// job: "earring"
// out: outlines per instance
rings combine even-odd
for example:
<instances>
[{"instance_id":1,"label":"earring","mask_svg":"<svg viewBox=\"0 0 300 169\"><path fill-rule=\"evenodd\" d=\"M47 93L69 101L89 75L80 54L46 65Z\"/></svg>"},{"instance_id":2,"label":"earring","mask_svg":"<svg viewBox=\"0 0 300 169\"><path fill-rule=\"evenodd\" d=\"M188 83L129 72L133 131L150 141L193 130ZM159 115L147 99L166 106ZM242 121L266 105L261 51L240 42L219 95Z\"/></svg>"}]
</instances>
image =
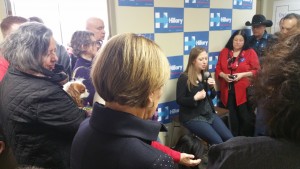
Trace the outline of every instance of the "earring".
<instances>
[{"instance_id":1,"label":"earring","mask_svg":"<svg viewBox=\"0 0 300 169\"><path fill-rule=\"evenodd\" d=\"M152 103L152 106L148 106L148 108L153 108L154 106L154 102L150 102Z\"/></svg>"}]
</instances>

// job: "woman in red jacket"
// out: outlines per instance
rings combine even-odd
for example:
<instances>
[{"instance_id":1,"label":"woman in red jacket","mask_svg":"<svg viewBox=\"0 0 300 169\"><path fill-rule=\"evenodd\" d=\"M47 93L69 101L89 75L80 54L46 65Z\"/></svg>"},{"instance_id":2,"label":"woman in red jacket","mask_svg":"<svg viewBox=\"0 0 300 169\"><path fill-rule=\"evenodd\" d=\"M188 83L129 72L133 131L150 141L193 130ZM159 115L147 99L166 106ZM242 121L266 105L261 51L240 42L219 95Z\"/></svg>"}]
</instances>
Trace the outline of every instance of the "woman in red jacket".
<instances>
[{"instance_id":1,"label":"woman in red jacket","mask_svg":"<svg viewBox=\"0 0 300 169\"><path fill-rule=\"evenodd\" d=\"M249 78L255 75L260 68L259 61L257 55L253 49L249 48L247 41L247 36L245 30L236 30L230 38L225 47L220 53L218 61L216 68L216 78L220 81L221 100L224 106L228 108L230 112L231 129L234 136L242 135L247 136L253 136L254 130L255 114L249 111L247 105L246 89L250 84Z\"/></svg>"}]
</instances>

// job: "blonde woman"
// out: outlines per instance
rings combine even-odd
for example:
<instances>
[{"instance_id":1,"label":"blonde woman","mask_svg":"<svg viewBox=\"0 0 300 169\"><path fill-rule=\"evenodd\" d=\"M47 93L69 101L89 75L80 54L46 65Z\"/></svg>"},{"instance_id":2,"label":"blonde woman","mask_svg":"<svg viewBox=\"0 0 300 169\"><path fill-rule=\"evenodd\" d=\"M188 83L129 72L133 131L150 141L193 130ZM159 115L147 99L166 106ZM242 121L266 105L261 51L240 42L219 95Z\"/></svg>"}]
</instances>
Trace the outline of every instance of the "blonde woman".
<instances>
[{"instance_id":1,"label":"blonde woman","mask_svg":"<svg viewBox=\"0 0 300 169\"><path fill-rule=\"evenodd\" d=\"M174 168L173 160L169 156L154 148L150 145L152 141L156 140L159 132L163 126L159 123L148 119L153 116L161 96L163 87L170 75L170 70L168 61L157 44L152 41L140 36L133 34L120 34L110 39L107 43L101 50L100 55L96 57L92 67L91 74L92 80L96 90L105 101L105 106L95 103L93 109L93 114L90 119L83 122L73 142L72 148L71 169L96 169L100 168L111 169L119 169L163 168L165 169Z\"/></svg>"}]
</instances>

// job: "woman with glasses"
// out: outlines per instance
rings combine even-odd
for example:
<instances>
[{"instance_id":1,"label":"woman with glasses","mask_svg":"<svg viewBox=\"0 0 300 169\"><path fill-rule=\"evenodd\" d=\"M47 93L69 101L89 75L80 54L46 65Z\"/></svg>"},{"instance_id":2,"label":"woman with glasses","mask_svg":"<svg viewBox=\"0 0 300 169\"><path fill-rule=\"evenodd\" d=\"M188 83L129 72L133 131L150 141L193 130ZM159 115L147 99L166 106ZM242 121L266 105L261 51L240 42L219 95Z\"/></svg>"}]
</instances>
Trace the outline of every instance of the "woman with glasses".
<instances>
[{"instance_id":1,"label":"woman with glasses","mask_svg":"<svg viewBox=\"0 0 300 169\"><path fill-rule=\"evenodd\" d=\"M83 105L86 106L90 106L93 104L93 100L95 92L95 90L90 78L90 72L92 61L97 52L98 48L97 47L97 42L95 38L93 33L88 31L77 31L73 33L71 40L71 46L73 50L73 53L77 58L75 65L73 69L72 78L84 78L83 83L86 87L90 95L86 98L84 98L84 102Z\"/></svg>"},{"instance_id":2,"label":"woman with glasses","mask_svg":"<svg viewBox=\"0 0 300 169\"><path fill-rule=\"evenodd\" d=\"M258 57L254 50L250 48L247 42L247 36L245 30L238 30L233 33L225 47L220 53L217 65L215 75L218 81L220 82L221 100L224 106L228 108L230 112L230 117L231 129L234 136L242 135L245 136L253 136L254 130L255 115L251 110L250 112L247 103L247 98L246 89L250 84L249 78L250 78L256 74L260 67Z\"/></svg>"}]
</instances>

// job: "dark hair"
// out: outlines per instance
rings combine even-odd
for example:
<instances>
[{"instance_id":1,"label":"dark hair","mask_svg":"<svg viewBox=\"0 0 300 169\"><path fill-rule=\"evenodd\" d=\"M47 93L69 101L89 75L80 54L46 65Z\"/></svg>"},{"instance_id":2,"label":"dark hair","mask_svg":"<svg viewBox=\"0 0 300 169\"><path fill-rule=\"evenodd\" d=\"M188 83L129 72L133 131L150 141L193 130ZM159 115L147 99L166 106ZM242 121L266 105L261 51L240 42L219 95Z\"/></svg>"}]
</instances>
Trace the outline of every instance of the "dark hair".
<instances>
[{"instance_id":1,"label":"dark hair","mask_svg":"<svg viewBox=\"0 0 300 169\"><path fill-rule=\"evenodd\" d=\"M204 146L205 145L201 144L199 137L198 139L195 135L190 134L186 134L186 135L181 136L178 141L174 148L175 150L180 152L183 153L193 154L195 157L195 159L198 159L203 157L204 153ZM179 169L198 169L198 167L199 166L189 167L182 165L178 164Z\"/></svg>"},{"instance_id":2,"label":"dark hair","mask_svg":"<svg viewBox=\"0 0 300 169\"><path fill-rule=\"evenodd\" d=\"M268 131L271 137L286 139L298 143L300 142L300 104L300 33L297 33L281 40L268 49L265 60L263 63L262 68L254 80L255 92L255 96L257 100L262 100L263 104L264 112L267 118Z\"/></svg>"},{"instance_id":3,"label":"dark hair","mask_svg":"<svg viewBox=\"0 0 300 169\"><path fill-rule=\"evenodd\" d=\"M78 57L82 57L81 56L85 51L86 53L86 47L88 47L92 42L91 36L95 36L94 35L92 32L86 31L75 31L72 36L71 41L70 43L73 50L73 54Z\"/></svg>"},{"instance_id":4,"label":"dark hair","mask_svg":"<svg viewBox=\"0 0 300 169\"><path fill-rule=\"evenodd\" d=\"M225 48L228 48L229 50L233 50L233 40L235 36L240 35L244 38L244 44L242 50L246 50L250 48L247 40L247 31L243 29L242 30L238 30L233 33L225 46Z\"/></svg>"},{"instance_id":5,"label":"dark hair","mask_svg":"<svg viewBox=\"0 0 300 169\"><path fill-rule=\"evenodd\" d=\"M28 18L29 22L33 22L44 23L42 19L38 17L34 16L32 17L30 17Z\"/></svg>"}]
</instances>

